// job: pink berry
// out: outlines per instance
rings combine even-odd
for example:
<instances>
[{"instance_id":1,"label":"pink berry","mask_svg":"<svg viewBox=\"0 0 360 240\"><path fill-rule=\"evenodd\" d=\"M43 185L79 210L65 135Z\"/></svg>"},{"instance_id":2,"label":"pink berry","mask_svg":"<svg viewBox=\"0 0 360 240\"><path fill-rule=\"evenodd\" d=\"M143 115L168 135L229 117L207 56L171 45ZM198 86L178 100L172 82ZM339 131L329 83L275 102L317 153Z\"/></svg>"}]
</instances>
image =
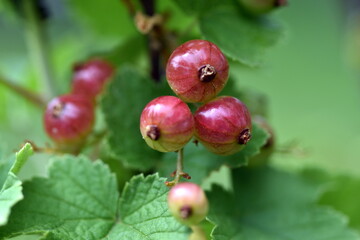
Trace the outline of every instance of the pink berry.
<instances>
[{"instance_id":1,"label":"pink berry","mask_svg":"<svg viewBox=\"0 0 360 240\"><path fill-rule=\"evenodd\" d=\"M208 212L208 201L204 192L201 187L196 184L188 182L184 182L176 185L171 189L168 195L168 204L170 211L174 217L184 224L189 225L193 225L197 224L203 220L206 216Z\"/></svg>"},{"instance_id":2,"label":"pink berry","mask_svg":"<svg viewBox=\"0 0 360 240\"><path fill-rule=\"evenodd\" d=\"M166 69L166 74L168 82L172 90L185 102L205 102L215 97L224 87L228 78L229 65L225 57L219 48L214 44L205 40L191 40L176 48L169 58Z\"/></svg>"},{"instance_id":3,"label":"pink berry","mask_svg":"<svg viewBox=\"0 0 360 240\"><path fill-rule=\"evenodd\" d=\"M87 136L91 132L94 122L94 107L91 101L83 96L69 94L71 95L62 95L51 100L47 106L44 116L44 126L47 133L52 140L61 148L74 144L75 145L82 143Z\"/></svg>"},{"instance_id":4,"label":"pink berry","mask_svg":"<svg viewBox=\"0 0 360 240\"><path fill-rule=\"evenodd\" d=\"M195 121L195 137L210 151L216 154L223 155L230 155L240 151L243 147L251 138L251 129L252 127L250 114L246 106L236 98L227 96L221 96L207 103L199 108L194 115Z\"/></svg>"},{"instance_id":5,"label":"pink berry","mask_svg":"<svg viewBox=\"0 0 360 240\"><path fill-rule=\"evenodd\" d=\"M154 149L163 152L167 152L176 151L180 149L192 138L194 130L194 121L193 116L188 106L182 101L179 98L171 96L162 96L153 100L146 105L141 115L140 122L140 130L143 137L147 144Z\"/></svg>"},{"instance_id":6,"label":"pink berry","mask_svg":"<svg viewBox=\"0 0 360 240\"><path fill-rule=\"evenodd\" d=\"M74 73L72 85L72 94L78 94L87 96L91 98L94 98L102 92L105 84L110 80L114 73L114 67L104 60L98 59L93 59L88 61L74 66Z\"/></svg>"}]
</instances>

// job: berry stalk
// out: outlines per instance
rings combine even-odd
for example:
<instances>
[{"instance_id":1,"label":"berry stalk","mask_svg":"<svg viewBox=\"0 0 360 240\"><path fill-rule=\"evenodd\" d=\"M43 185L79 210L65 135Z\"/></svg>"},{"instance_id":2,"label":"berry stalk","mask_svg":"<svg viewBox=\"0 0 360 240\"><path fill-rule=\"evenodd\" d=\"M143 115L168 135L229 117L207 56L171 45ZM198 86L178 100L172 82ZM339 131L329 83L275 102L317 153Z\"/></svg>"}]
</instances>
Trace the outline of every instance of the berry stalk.
<instances>
[{"instance_id":1,"label":"berry stalk","mask_svg":"<svg viewBox=\"0 0 360 240\"><path fill-rule=\"evenodd\" d=\"M9 80L0 76L0 84L1 84L6 87L10 90L27 100L31 103L40 108L43 109L46 105L45 101L38 95L21 86L16 84Z\"/></svg>"},{"instance_id":2,"label":"berry stalk","mask_svg":"<svg viewBox=\"0 0 360 240\"><path fill-rule=\"evenodd\" d=\"M183 170L183 149L182 147L179 151L178 149L177 161L176 176L175 174L174 184L175 186L178 182L179 184L180 179L184 173Z\"/></svg>"}]
</instances>

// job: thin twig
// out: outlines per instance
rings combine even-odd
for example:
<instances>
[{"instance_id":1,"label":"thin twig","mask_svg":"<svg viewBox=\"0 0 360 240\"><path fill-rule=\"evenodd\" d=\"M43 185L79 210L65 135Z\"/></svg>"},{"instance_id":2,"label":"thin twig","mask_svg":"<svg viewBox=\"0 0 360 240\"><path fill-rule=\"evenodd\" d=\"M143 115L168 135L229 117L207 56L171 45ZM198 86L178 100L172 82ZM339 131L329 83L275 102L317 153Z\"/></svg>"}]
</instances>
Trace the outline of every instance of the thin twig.
<instances>
[{"instance_id":1,"label":"thin twig","mask_svg":"<svg viewBox=\"0 0 360 240\"><path fill-rule=\"evenodd\" d=\"M170 187L175 185L178 184L181 178L190 179L191 179L191 176L183 171L183 148L177 151L177 165L176 169L171 175L171 177L175 177L173 181L166 181L165 184Z\"/></svg>"},{"instance_id":2,"label":"thin twig","mask_svg":"<svg viewBox=\"0 0 360 240\"><path fill-rule=\"evenodd\" d=\"M46 107L46 103L44 99L40 96L19 85L14 83L11 81L0 76L0 84L4 85L6 87L13 92L17 94L30 102L36 106L43 109L44 108Z\"/></svg>"},{"instance_id":3,"label":"thin twig","mask_svg":"<svg viewBox=\"0 0 360 240\"><path fill-rule=\"evenodd\" d=\"M152 30L153 31L150 31L147 38L148 42L149 60L150 60L151 68L150 73L152 78L158 83L161 79L162 72L161 59L162 44L160 38L161 40L161 34L162 30L160 26L156 25L155 25ZM143 8L146 15L150 16L150 17L155 15L155 5L156 0L140 0L140 4L141 3Z\"/></svg>"},{"instance_id":4,"label":"thin twig","mask_svg":"<svg viewBox=\"0 0 360 240\"><path fill-rule=\"evenodd\" d=\"M183 148L178 151L177 162L177 166L176 173L175 177L174 182L176 185L180 180L180 179L184 172L183 171Z\"/></svg>"}]
</instances>

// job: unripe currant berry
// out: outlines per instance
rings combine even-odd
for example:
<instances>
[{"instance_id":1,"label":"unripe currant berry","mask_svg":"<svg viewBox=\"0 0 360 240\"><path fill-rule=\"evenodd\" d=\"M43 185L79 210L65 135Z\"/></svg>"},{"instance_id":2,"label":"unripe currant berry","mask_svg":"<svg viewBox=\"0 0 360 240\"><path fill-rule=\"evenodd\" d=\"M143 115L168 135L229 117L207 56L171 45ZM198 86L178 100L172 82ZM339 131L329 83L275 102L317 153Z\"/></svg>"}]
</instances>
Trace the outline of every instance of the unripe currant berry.
<instances>
[{"instance_id":1,"label":"unripe currant berry","mask_svg":"<svg viewBox=\"0 0 360 240\"><path fill-rule=\"evenodd\" d=\"M70 94L60 96L53 99L48 103L44 116L44 125L46 132L53 141L57 144L58 148L66 150L67 149L75 148L83 142L92 129L94 122L94 107L91 101L81 95L76 95Z\"/></svg>"},{"instance_id":2,"label":"unripe currant berry","mask_svg":"<svg viewBox=\"0 0 360 240\"><path fill-rule=\"evenodd\" d=\"M215 97L224 87L228 78L229 65L225 57L219 48L214 44L205 40L191 40L176 48L169 58L166 69L166 77L171 88L180 98L186 102L205 102Z\"/></svg>"},{"instance_id":3,"label":"unripe currant berry","mask_svg":"<svg viewBox=\"0 0 360 240\"><path fill-rule=\"evenodd\" d=\"M208 201L204 192L201 187L196 184L188 182L176 184L169 192L168 197L168 204L170 211L174 217L184 224L191 226L197 224L203 220L206 216L208 212Z\"/></svg>"},{"instance_id":4,"label":"unripe currant berry","mask_svg":"<svg viewBox=\"0 0 360 240\"><path fill-rule=\"evenodd\" d=\"M210 151L216 154L223 155L231 155L241 150L246 143L250 140L252 127L250 114L246 106L236 98L227 96L221 96L205 104L198 109L194 115L195 121L195 137Z\"/></svg>"},{"instance_id":5,"label":"unripe currant berry","mask_svg":"<svg viewBox=\"0 0 360 240\"><path fill-rule=\"evenodd\" d=\"M72 93L77 94L84 95L90 98L94 98L103 91L105 84L110 80L114 73L114 67L109 63L104 60L98 59L93 59L86 62L74 65L74 74L72 84Z\"/></svg>"},{"instance_id":6,"label":"unripe currant berry","mask_svg":"<svg viewBox=\"0 0 360 240\"><path fill-rule=\"evenodd\" d=\"M140 130L143 138L150 147L161 152L168 152L180 150L193 136L194 130L194 121L193 116L188 106L178 98L173 96L162 96L153 100L146 105L141 115L140 122Z\"/></svg>"},{"instance_id":7,"label":"unripe currant berry","mask_svg":"<svg viewBox=\"0 0 360 240\"><path fill-rule=\"evenodd\" d=\"M281 7L287 5L287 0L239 0L245 9L251 13L256 14L263 14L267 13L276 8Z\"/></svg>"}]
</instances>

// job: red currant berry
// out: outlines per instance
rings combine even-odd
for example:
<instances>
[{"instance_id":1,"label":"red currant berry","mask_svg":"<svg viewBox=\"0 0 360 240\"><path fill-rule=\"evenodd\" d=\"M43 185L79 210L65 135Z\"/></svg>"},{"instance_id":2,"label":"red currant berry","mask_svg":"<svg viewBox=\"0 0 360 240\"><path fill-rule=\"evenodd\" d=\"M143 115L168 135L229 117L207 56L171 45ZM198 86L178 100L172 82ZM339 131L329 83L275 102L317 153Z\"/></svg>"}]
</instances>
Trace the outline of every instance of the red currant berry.
<instances>
[{"instance_id":1,"label":"red currant berry","mask_svg":"<svg viewBox=\"0 0 360 240\"><path fill-rule=\"evenodd\" d=\"M82 143L86 137L91 132L94 122L94 107L91 101L83 96L69 94L71 95L63 95L53 99L49 103L44 114L44 126L47 133L52 140L57 144L59 148L67 148L71 145L78 145Z\"/></svg>"},{"instance_id":2,"label":"red currant berry","mask_svg":"<svg viewBox=\"0 0 360 240\"><path fill-rule=\"evenodd\" d=\"M205 40L191 40L176 48L169 58L166 69L166 74L168 82L171 88L180 98L186 102L205 102L215 97L224 87L228 78L229 65L225 57L219 48L214 44Z\"/></svg>"},{"instance_id":3,"label":"red currant berry","mask_svg":"<svg viewBox=\"0 0 360 240\"><path fill-rule=\"evenodd\" d=\"M254 14L263 14L267 13L276 8L287 5L287 0L239 0L240 2L246 10Z\"/></svg>"},{"instance_id":4,"label":"red currant berry","mask_svg":"<svg viewBox=\"0 0 360 240\"><path fill-rule=\"evenodd\" d=\"M147 144L154 149L163 152L168 152L180 150L192 137L194 132L194 121L193 116L188 106L178 98L173 96L161 96L148 103L141 114L140 123L140 130L143 137Z\"/></svg>"},{"instance_id":5,"label":"red currant berry","mask_svg":"<svg viewBox=\"0 0 360 240\"><path fill-rule=\"evenodd\" d=\"M171 189L168 195L168 204L170 211L174 217L184 224L189 225L193 225L197 224L203 220L206 216L208 212L208 201L204 192L201 187L196 184L188 182L184 182L176 185Z\"/></svg>"},{"instance_id":6,"label":"red currant berry","mask_svg":"<svg viewBox=\"0 0 360 240\"><path fill-rule=\"evenodd\" d=\"M236 98L227 96L221 96L207 103L199 108L194 115L195 121L195 137L210 151L216 154L223 155L228 155L233 154L241 150L246 143L251 139L251 129L252 127L250 114L246 106Z\"/></svg>"},{"instance_id":7,"label":"red currant berry","mask_svg":"<svg viewBox=\"0 0 360 240\"><path fill-rule=\"evenodd\" d=\"M107 62L103 60L99 59L93 59L84 63L78 64L74 66L74 75L72 85L72 94L78 94L87 96L91 98L95 98L99 94L101 93L103 89L105 84L110 80L114 73L114 67Z\"/></svg>"}]
</instances>

